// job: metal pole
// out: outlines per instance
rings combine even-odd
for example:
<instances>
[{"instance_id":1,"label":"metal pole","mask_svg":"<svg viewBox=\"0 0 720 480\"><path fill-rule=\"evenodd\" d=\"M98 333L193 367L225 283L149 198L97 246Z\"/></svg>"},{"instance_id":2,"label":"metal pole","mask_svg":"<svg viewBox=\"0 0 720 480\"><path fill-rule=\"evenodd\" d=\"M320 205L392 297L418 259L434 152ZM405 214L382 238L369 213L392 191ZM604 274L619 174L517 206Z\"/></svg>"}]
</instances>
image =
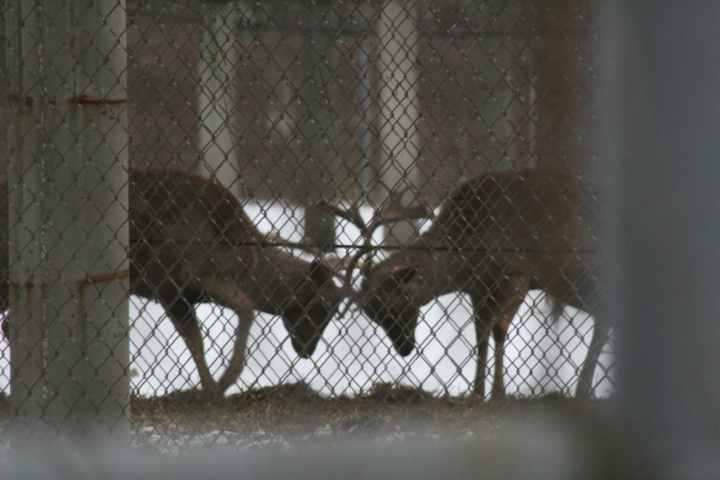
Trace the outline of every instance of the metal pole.
<instances>
[{"instance_id":1,"label":"metal pole","mask_svg":"<svg viewBox=\"0 0 720 480\"><path fill-rule=\"evenodd\" d=\"M11 334L13 374L11 400L16 410L16 426L22 434L39 433L45 436L86 435L112 436L122 443L129 441L128 322L128 294L127 159L125 0L84 0L68 2L53 0L14 0L7 4L9 87L9 211Z\"/></svg>"},{"instance_id":2,"label":"metal pole","mask_svg":"<svg viewBox=\"0 0 720 480\"><path fill-rule=\"evenodd\" d=\"M306 206L305 215L305 238L322 250L329 250L335 242L335 220L333 216L308 207L320 198L333 198L336 189L334 180L336 157L336 138L333 126L334 117L331 102L330 87L335 74L333 49L334 40L329 31L330 26L334 24L335 17L327 4L317 5L308 5L304 17L304 26L307 31L300 58L303 74L298 94L303 114L299 127L303 156L300 160L297 173L301 190L300 194Z\"/></svg>"}]
</instances>

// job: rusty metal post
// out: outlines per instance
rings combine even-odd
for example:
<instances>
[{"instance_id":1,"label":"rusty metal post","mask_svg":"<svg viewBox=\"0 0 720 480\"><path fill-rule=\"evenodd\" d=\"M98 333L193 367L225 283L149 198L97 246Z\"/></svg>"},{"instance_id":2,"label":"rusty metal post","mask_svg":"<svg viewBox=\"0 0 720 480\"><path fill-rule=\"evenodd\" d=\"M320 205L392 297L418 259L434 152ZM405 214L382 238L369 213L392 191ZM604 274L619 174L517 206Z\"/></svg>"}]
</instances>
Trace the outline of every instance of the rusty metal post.
<instances>
[{"instance_id":1,"label":"rusty metal post","mask_svg":"<svg viewBox=\"0 0 720 480\"><path fill-rule=\"evenodd\" d=\"M585 169L589 158L588 145L582 142L588 137L583 102L587 102L586 95L583 89L584 83L578 80L582 72L582 67L578 51L582 51L582 14L586 3L578 0L557 0L552 2L537 3L536 18L539 28L539 34L533 46L536 77L533 82L537 88L537 99L532 106L537 116L537 143L535 153L538 167L546 169Z\"/></svg>"},{"instance_id":2,"label":"rusty metal post","mask_svg":"<svg viewBox=\"0 0 720 480\"><path fill-rule=\"evenodd\" d=\"M15 0L7 2L8 42L6 53L9 75L9 218L12 367L11 400L16 410L16 425L18 433L46 436L115 436L123 444L129 435L128 329L128 290L127 159L125 0L84 0L71 2L52 0Z\"/></svg>"}]
</instances>

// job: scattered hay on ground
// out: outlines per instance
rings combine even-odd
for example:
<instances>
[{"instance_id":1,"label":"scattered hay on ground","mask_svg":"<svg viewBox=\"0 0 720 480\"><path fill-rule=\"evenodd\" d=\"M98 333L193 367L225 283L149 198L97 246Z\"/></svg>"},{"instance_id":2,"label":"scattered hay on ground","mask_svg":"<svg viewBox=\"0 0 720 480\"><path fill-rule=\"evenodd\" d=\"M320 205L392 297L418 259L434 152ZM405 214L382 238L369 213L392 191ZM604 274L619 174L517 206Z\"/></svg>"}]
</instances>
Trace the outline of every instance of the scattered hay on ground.
<instances>
[{"instance_id":1,"label":"scattered hay on ground","mask_svg":"<svg viewBox=\"0 0 720 480\"><path fill-rule=\"evenodd\" d=\"M131 402L131 422L134 434L133 445L137 448L173 453L199 448L241 449L351 440L386 441L408 438L439 440L485 438L502 431L508 419L548 411L565 413L572 417L592 421L602 415L606 401L579 402L556 393L537 398L508 398L498 401L483 401L473 396L464 397L436 396L424 390L405 386L378 384L365 395L324 397L302 382L251 390L221 398L211 396L199 390L180 391L157 397L132 397ZM13 410L5 395L0 395L0 427L12 420Z\"/></svg>"},{"instance_id":2,"label":"scattered hay on ground","mask_svg":"<svg viewBox=\"0 0 720 480\"><path fill-rule=\"evenodd\" d=\"M492 434L501 430L509 414L530 413L549 408L567 410L575 414L597 414L604 402L581 403L558 394L530 399L518 399L508 398L501 401L484 402L474 397L435 396L423 390L404 386L394 387L387 384L378 384L368 394L355 396L323 397L302 382L253 390L221 398L211 398L199 391L182 391L159 397L132 399L132 420L138 432L148 431L157 439L172 437L218 438L222 434L224 444L229 434L239 446L263 446L269 444L292 444L299 441L334 441L340 439L385 439L411 436L437 438L477 438Z\"/></svg>"}]
</instances>

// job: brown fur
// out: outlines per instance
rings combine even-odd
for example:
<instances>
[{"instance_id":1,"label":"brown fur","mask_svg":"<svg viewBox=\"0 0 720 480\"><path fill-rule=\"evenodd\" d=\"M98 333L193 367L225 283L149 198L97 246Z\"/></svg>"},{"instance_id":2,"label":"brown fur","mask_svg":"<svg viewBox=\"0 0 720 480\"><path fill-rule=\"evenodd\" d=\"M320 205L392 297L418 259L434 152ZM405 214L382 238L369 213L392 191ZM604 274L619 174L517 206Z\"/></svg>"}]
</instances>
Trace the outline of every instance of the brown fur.
<instances>
[{"instance_id":1,"label":"brown fur","mask_svg":"<svg viewBox=\"0 0 720 480\"><path fill-rule=\"evenodd\" d=\"M243 368L246 345L254 310L280 315L290 334L293 346L301 356L308 357L312 354L327 324L336 311L342 296L332 280L332 271L317 262L305 262L276 247L262 246L265 239L246 214L237 199L219 184L197 175L177 170L148 169L131 171L129 194L131 293L160 303L185 341L197 366L203 388L213 393L221 393L236 381ZM204 356L203 336L193 305L204 302L213 303L233 309L239 317L233 354L224 373L218 382L213 379ZM8 226L7 183L0 186L0 230L3 236L0 242L0 301L4 312L8 306L8 267L7 238Z\"/></svg>"},{"instance_id":2,"label":"brown fur","mask_svg":"<svg viewBox=\"0 0 720 480\"><path fill-rule=\"evenodd\" d=\"M483 397L489 335L491 330L496 344L493 398L505 395L503 379L503 350L508 327L529 289L543 289L559 305L568 304L595 314L598 319L588 355L580 377L577 396L588 397L592 392L591 383L598 356L607 339L607 325L603 322L602 297L598 283L599 241L601 211L593 194L574 176L567 172L523 170L490 172L459 186L446 201L432 227L408 248L394 253L367 272L359 297L360 305L369 317L384 328L400 355L409 355L415 346L414 334L420 307L442 294L457 291L467 292L472 300L478 347L478 365L473 391Z\"/></svg>"}]
</instances>

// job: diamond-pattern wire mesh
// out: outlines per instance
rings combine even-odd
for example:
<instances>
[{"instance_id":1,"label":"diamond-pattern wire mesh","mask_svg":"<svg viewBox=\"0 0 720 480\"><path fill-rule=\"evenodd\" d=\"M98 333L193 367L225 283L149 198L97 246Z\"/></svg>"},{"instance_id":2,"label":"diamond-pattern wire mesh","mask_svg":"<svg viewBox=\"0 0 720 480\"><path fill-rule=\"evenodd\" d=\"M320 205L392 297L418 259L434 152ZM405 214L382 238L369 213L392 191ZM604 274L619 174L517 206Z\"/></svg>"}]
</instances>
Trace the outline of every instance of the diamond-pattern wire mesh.
<instances>
[{"instance_id":1,"label":"diamond-pattern wire mesh","mask_svg":"<svg viewBox=\"0 0 720 480\"><path fill-rule=\"evenodd\" d=\"M564 169L592 179L590 148L593 106L593 67L589 60L593 26L590 2L460 1L399 2L390 17L377 2L317 3L297 1L244 2L230 7L214 27L216 38L206 39L213 5L147 1L127 1L128 121L130 167L130 230L132 271L131 324L131 386L135 394L152 396L195 387L216 388L219 380L226 394L300 381L327 395L367 393L379 382L407 384L441 394L466 395L474 388L478 349L470 295L463 291L424 298L414 333L417 344L408 357L399 356L388 336L355 302L340 301L341 275L329 282L329 268L316 259L343 266L364 241L357 225L336 218L332 252L297 247L313 240L306 228L320 196L343 207L358 206L363 221L390 211L388 193L409 185L410 206L427 203L437 215L443 202L462 182L496 169L528 167ZM535 396L554 391L574 394L594 322L569 305L553 320L553 304L534 288L518 308L505 345L505 380L507 394ZM241 374L222 377L242 329L233 311L254 311ZM596 395L609 394L611 355L604 353L596 373ZM372 236L373 258L377 261L392 255L379 228ZM319 343L307 360L298 357L302 336ZM219 55L206 65L200 58L211 42ZM485 385L490 393L493 365L491 340ZM358 290L367 271L360 265L350 286ZM212 131L208 117L219 111L226 118ZM214 74L222 80L214 89L199 83ZM197 143L200 129L208 131L211 147ZM427 232L434 222L421 219L415 223L419 232ZM179 332L195 341L195 360ZM197 96L204 86L209 101L201 107ZM408 195L403 195L393 207L407 209ZM206 362L209 375L200 376L198 363ZM400 100L388 110L387 94ZM413 162L401 163L409 151ZM140 190L140 182L155 190ZM4 15L15 13L6 5Z\"/></svg>"}]
</instances>

